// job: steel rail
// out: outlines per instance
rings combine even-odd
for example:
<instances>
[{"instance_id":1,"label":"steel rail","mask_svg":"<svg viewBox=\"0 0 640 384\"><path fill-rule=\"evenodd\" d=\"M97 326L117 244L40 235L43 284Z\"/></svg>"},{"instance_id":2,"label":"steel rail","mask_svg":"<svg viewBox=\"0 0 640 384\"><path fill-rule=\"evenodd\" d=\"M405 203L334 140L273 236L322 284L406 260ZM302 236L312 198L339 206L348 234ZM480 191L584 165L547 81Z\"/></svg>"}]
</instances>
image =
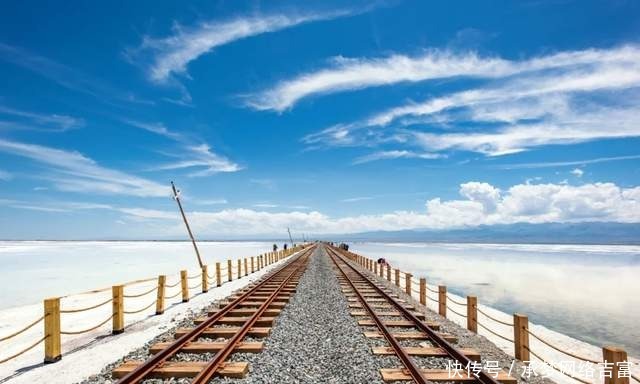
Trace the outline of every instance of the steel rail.
<instances>
[{"instance_id":1,"label":"steel rail","mask_svg":"<svg viewBox=\"0 0 640 384\"><path fill-rule=\"evenodd\" d=\"M304 269L307 263L309 253L305 253L301 258L296 259L293 263L298 266L290 264L289 266L294 268L279 285L277 289L273 291L254 314L244 323L242 327L225 345L221 350L217 352L214 356L200 372L191 382L191 384L206 384L212 379L215 373L234 350L236 345L244 339L257 320L259 319L288 283Z\"/></svg>"},{"instance_id":2,"label":"steel rail","mask_svg":"<svg viewBox=\"0 0 640 384\"><path fill-rule=\"evenodd\" d=\"M331 258L358 297L362 305L367 311L378 327L395 352L407 369L414 382L421 384L426 384L428 381L414 361L402 347L387 327L374 311L356 287L354 282L336 260L334 256L338 256L330 247L329 249L333 255L329 254ZM370 282L367 278L366 282Z\"/></svg>"},{"instance_id":3,"label":"steel rail","mask_svg":"<svg viewBox=\"0 0 640 384\"><path fill-rule=\"evenodd\" d=\"M163 350L149 358L143 363L117 381L117 384L136 384L142 382L146 377L176 354L189 343L199 338L210 326L223 317L257 291L271 281L271 279L288 267L297 260L306 255L316 247L313 246L300 253L297 257L275 271L258 284L232 301L206 320L187 333L180 337Z\"/></svg>"},{"instance_id":4,"label":"steel rail","mask_svg":"<svg viewBox=\"0 0 640 384\"><path fill-rule=\"evenodd\" d=\"M350 263L346 261L342 255L332 248L328 248L337 256L352 270L371 285L374 289L396 308L404 317L414 323L416 328L427 334L431 341L432 341L445 351L448 355L462 364L462 366L468 366L473 363L470 359L454 346L443 338L437 333L414 315L411 311L408 310L380 288L372 281ZM476 378L481 384L498 384L499 382L484 371L479 371Z\"/></svg>"}]
</instances>

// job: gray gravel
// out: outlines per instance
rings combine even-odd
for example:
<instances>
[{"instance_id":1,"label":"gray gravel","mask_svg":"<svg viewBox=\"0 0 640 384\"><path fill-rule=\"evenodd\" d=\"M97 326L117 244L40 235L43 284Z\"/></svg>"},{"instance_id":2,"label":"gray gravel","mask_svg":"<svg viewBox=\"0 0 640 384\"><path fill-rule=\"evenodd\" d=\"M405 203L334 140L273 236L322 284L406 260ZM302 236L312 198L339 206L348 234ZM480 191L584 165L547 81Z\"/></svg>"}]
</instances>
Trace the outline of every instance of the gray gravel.
<instances>
[{"instance_id":1,"label":"gray gravel","mask_svg":"<svg viewBox=\"0 0 640 384\"><path fill-rule=\"evenodd\" d=\"M371 354L367 341L356 321L349 313L349 309L329 260L324 254L324 250L317 249L311 259L307 270L301 279L297 292L276 320L270 337L266 339L265 348L261 354L234 354L232 360L250 362L250 373L244 380L216 378L213 382L242 384L247 383L364 383L379 384L383 383L378 372L377 358Z\"/></svg>"},{"instance_id":2,"label":"gray gravel","mask_svg":"<svg viewBox=\"0 0 640 384\"><path fill-rule=\"evenodd\" d=\"M396 368L402 365L396 356L373 356L370 347L387 345L384 340L364 338L363 332L377 330L373 327L361 327L357 325L358 318L351 317L347 301L341 290L330 260L323 249L317 249L314 254L294 296L276 319L270 336L263 340L266 346L260 354L233 354L231 360L250 362L250 371L245 379L215 378L211 383L232 383L236 384L255 383L359 383L383 384L379 372L379 368ZM379 283L414 305L417 311L426 314L426 320L440 323L440 331L458 336L458 346L475 348L481 352L482 361L499 361L503 368L509 369L513 359L485 338L469 331L425 308L392 284L380 278ZM82 384L107 384L112 382L110 370L125 360L145 360L148 356L148 347L156 342L172 340L176 328L193 326L193 319L207 312L192 313L189 319L167 326L167 332L151 341L141 348L105 368L98 374L82 382ZM447 368L447 359L416 358L418 365L427 368ZM145 384L190 383L189 379L147 380ZM525 380L519 378L519 383L554 384L551 380L533 377ZM181 354L175 360L203 359L203 355ZM416 346L423 341L401 341L401 345ZM411 331L406 328L393 328L394 332ZM514 374L522 365L516 362Z\"/></svg>"}]
</instances>

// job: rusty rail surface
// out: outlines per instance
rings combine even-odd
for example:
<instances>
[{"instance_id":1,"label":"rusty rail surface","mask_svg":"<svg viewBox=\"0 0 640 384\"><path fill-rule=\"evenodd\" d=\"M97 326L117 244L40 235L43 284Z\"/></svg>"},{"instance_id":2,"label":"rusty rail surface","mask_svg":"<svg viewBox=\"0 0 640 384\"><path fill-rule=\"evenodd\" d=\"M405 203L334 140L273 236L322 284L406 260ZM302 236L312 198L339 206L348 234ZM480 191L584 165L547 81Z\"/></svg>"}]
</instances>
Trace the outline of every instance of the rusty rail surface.
<instances>
[{"instance_id":1,"label":"rusty rail surface","mask_svg":"<svg viewBox=\"0 0 640 384\"><path fill-rule=\"evenodd\" d=\"M351 265L338 249L326 245L330 257L354 291L362 304L383 334L393 349L395 354L399 357L409 372L413 380L418 383L425 383L429 382L420 369L409 355L403 348L384 323L367 302L362 294L360 293L352 279L340 264L339 261L346 265L352 273L355 273L360 280L366 283L397 310L402 316L413 323L414 327L425 333L433 343L444 350L449 357L457 361L465 367L473 363L469 358L427 325L381 288L358 269ZM484 371L478 372L476 380L482 384L498 384L499 382Z\"/></svg>"},{"instance_id":2,"label":"rusty rail surface","mask_svg":"<svg viewBox=\"0 0 640 384\"><path fill-rule=\"evenodd\" d=\"M233 300L190 331L186 333L117 381L118 384L127 384L140 383L152 375L153 371L160 367L177 354L186 346L200 337L207 329L234 309L239 308L240 304L249 299L252 295L265 287L268 283L278 282L278 286L262 304L259 308L232 338L214 356L203 368L201 372L191 382L196 384L208 382L236 347L248 334L250 329L293 277L300 274L305 268L309 257L315 248L315 245L304 250L297 256L286 264L270 274L256 285Z\"/></svg>"}]
</instances>

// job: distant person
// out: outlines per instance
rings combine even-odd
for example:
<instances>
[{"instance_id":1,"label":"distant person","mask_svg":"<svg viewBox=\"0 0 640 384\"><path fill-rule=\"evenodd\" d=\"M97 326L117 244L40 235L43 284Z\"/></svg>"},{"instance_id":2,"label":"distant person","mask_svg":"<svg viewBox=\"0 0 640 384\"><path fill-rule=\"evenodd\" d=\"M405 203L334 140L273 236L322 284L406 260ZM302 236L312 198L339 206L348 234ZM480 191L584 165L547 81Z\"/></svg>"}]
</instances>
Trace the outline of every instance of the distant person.
<instances>
[{"instance_id":1,"label":"distant person","mask_svg":"<svg viewBox=\"0 0 640 384\"><path fill-rule=\"evenodd\" d=\"M278 248L279 247L275 244L273 244L273 252L276 252Z\"/></svg>"},{"instance_id":2,"label":"distant person","mask_svg":"<svg viewBox=\"0 0 640 384\"><path fill-rule=\"evenodd\" d=\"M283 246L283 248L286 252L287 248L287 246L286 242Z\"/></svg>"},{"instance_id":3,"label":"distant person","mask_svg":"<svg viewBox=\"0 0 640 384\"><path fill-rule=\"evenodd\" d=\"M378 264L382 266L386 266L387 264L386 260L383 258L379 258L377 261Z\"/></svg>"}]
</instances>

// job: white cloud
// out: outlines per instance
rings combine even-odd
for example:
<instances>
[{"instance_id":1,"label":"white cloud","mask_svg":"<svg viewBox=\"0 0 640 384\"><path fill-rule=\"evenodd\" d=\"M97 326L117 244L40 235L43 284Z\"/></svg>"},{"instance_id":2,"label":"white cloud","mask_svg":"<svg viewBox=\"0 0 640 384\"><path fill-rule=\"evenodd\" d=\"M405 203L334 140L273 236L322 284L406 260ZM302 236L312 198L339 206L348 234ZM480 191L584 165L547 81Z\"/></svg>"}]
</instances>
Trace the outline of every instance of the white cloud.
<instances>
[{"instance_id":1,"label":"white cloud","mask_svg":"<svg viewBox=\"0 0 640 384\"><path fill-rule=\"evenodd\" d=\"M238 40L266 33L273 32L309 22L332 19L350 14L346 11L335 11L337 12L296 14L286 14L263 15L240 17L228 20L219 20L206 22L192 28L176 24L173 29L173 34L167 37L161 38L144 37L142 44L138 49L129 52L130 57L151 52L152 60L149 69L149 76L151 80L158 82L165 82L175 74L186 74L188 64L194 60L218 47L231 43Z\"/></svg>"},{"instance_id":2,"label":"white cloud","mask_svg":"<svg viewBox=\"0 0 640 384\"><path fill-rule=\"evenodd\" d=\"M640 223L640 187L623 188L611 183L593 183L576 186L565 183L555 184L519 184L503 190L484 182L468 182L460 185L461 199L445 200L436 198L426 201L424 211L397 211L381 214L332 217L317 211L303 212L296 210L285 212L262 211L242 208L221 210L213 212L196 210L187 212L191 226L198 236L229 235L278 234L288 227L307 233L321 234L336 233L352 233L385 230L389 231L415 229L446 229L484 225L523 223L575 222L609 222ZM142 224L147 221L153 224L154 235L184 235L183 224L177 211L132 207L118 207L95 203L75 203L41 204L9 200L0 200L0 204L13 206L17 208L46 210L52 212L60 212L83 209L107 209L123 213L128 219L134 219Z\"/></svg>"},{"instance_id":3,"label":"white cloud","mask_svg":"<svg viewBox=\"0 0 640 384\"><path fill-rule=\"evenodd\" d=\"M572 170L571 173L572 174L577 177L580 178L583 176L584 172L583 170L579 168L576 168Z\"/></svg>"},{"instance_id":4,"label":"white cloud","mask_svg":"<svg viewBox=\"0 0 640 384\"><path fill-rule=\"evenodd\" d=\"M419 153L411 151L405 150L393 150L389 151L381 151L377 152L357 158L353 162L353 164L361 164L380 160L403 159L408 159L412 158L419 159L439 159L445 157L445 156L441 154L431 153Z\"/></svg>"},{"instance_id":5,"label":"white cloud","mask_svg":"<svg viewBox=\"0 0 640 384\"><path fill-rule=\"evenodd\" d=\"M356 59L339 57L331 59L329 67L306 73L279 83L273 87L248 97L248 105L261 110L269 109L282 111L292 106L301 99L312 95L333 93L404 82L417 82L427 80L465 76L470 77L499 78L539 71L588 65L606 65L636 62L640 59L640 50L632 45L608 50L591 49L565 52L519 61L508 60L496 57L481 57L474 52L462 53L432 49L418 56L412 57L398 54L383 58L360 58Z\"/></svg>"},{"instance_id":6,"label":"white cloud","mask_svg":"<svg viewBox=\"0 0 640 384\"><path fill-rule=\"evenodd\" d=\"M169 187L161 184L120 171L98 165L95 161L75 151L69 151L33 144L24 143L0 139L0 151L29 159L46 167L47 173L42 178L49 180L59 190L74 192L116 194L143 197L165 197L169 195Z\"/></svg>"},{"instance_id":7,"label":"white cloud","mask_svg":"<svg viewBox=\"0 0 640 384\"><path fill-rule=\"evenodd\" d=\"M376 197L372 196L362 196L358 197L348 198L340 200L340 202L347 203L357 202L364 201L372 200Z\"/></svg>"},{"instance_id":8,"label":"white cloud","mask_svg":"<svg viewBox=\"0 0 640 384\"><path fill-rule=\"evenodd\" d=\"M229 159L212 151L209 145L205 143L193 144L193 140L181 133L175 132L169 129L163 123L149 123L131 120L124 120L127 124L153 133L167 138L181 144L181 149L179 154L171 154L181 160L155 167L151 170L168 170L181 169L200 168L189 173L188 176L193 177L202 177L224 172L237 172L244 168Z\"/></svg>"},{"instance_id":9,"label":"white cloud","mask_svg":"<svg viewBox=\"0 0 640 384\"><path fill-rule=\"evenodd\" d=\"M396 145L391 152L414 151L416 147L423 151L440 153L450 151L471 151L493 156L515 153L550 144L564 145L596 140L640 136L640 126L638 118L640 95L640 49L634 45L606 50L591 50L563 53L517 62L502 62L503 71L496 70L479 88L441 95L421 102L412 102L378 112L367 118L349 123L340 123L316 133L308 135L302 140L308 144L336 146L374 146L382 143Z\"/></svg>"},{"instance_id":10,"label":"white cloud","mask_svg":"<svg viewBox=\"0 0 640 384\"><path fill-rule=\"evenodd\" d=\"M61 132L77 128L84 126L85 123L83 119L67 115L53 114L42 114L19 110L0 105L0 115L5 115L13 118L9 121L3 121L1 125L12 126L24 129L32 129L33 125L35 125L49 131Z\"/></svg>"},{"instance_id":11,"label":"white cloud","mask_svg":"<svg viewBox=\"0 0 640 384\"><path fill-rule=\"evenodd\" d=\"M582 160L570 161L548 162L525 163L509 164L499 166L499 168L504 169L525 169L542 168L566 166L570 166L592 164L615 161L619 161L640 159L640 155L631 155L627 156L622 156L606 157Z\"/></svg>"}]
</instances>

